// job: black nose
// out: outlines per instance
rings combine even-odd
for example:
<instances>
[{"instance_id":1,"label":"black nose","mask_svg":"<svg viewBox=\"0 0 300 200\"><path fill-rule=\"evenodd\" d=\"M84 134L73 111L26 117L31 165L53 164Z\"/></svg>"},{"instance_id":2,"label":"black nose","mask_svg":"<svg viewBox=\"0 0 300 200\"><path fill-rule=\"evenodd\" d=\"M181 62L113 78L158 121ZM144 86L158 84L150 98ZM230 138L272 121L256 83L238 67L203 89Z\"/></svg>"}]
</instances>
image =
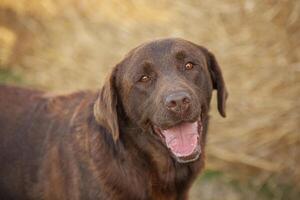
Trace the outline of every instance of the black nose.
<instances>
[{"instance_id":1,"label":"black nose","mask_svg":"<svg viewBox=\"0 0 300 200\"><path fill-rule=\"evenodd\" d=\"M167 96L165 100L165 104L168 110L172 111L173 112L178 114L182 114L186 112L190 106L191 99L190 95L186 92L180 91L182 92L176 92L171 94Z\"/></svg>"}]
</instances>

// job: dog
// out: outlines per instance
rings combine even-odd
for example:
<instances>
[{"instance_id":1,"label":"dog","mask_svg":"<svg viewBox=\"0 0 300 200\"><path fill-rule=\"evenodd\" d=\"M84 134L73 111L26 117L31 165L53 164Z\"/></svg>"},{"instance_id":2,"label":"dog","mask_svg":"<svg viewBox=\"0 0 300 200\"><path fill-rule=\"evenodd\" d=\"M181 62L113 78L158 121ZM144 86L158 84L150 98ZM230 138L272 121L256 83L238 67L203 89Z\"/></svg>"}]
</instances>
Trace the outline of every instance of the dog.
<instances>
[{"instance_id":1,"label":"dog","mask_svg":"<svg viewBox=\"0 0 300 200\"><path fill-rule=\"evenodd\" d=\"M217 91L218 112L225 118L225 105L227 93L222 73L214 55L205 48L180 38L165 38L145 43L130 51L121 62L114 67L110 75L99 92L89 91L82 91L66 95L55 95L42 91L2 85L0 91L0 200L126 200L188 200L188 192L193 182L204 166L205 146L208 124L208 113L213 90Z\"/></svg>"}]
</instances>

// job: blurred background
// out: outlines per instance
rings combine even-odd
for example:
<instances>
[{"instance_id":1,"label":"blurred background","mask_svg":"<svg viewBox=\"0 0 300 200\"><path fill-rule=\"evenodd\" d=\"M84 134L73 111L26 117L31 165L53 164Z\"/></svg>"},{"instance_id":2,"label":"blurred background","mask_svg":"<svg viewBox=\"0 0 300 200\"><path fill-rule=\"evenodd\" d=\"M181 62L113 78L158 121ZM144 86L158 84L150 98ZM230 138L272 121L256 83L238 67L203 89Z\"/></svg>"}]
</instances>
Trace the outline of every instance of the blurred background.
<instances>
[{"instance_id":1,"label":"blurred background","mask_svg":"<svg viewBox=\"0 0 300 200\"><path fill-rule=\"evenodd\" d=\"M87 1L77 0L0 0L0 83L18 85L58 92L68 92L84 89L100 89L103 79L114 65L131 49L144 42L163 37L181 37L205 46L215 54L222 68L230 95L227 106L227 118L223 119L217 114L215 98L212 103L211 119L207 148L207 168L197 180L192 189L189 199L214 200L270 200L300 199L300 0L214 0L206 1L188 0L184 1L176 0L141 0L137 1L127 0L91 0Z\"/></svg>"}]
</instances>

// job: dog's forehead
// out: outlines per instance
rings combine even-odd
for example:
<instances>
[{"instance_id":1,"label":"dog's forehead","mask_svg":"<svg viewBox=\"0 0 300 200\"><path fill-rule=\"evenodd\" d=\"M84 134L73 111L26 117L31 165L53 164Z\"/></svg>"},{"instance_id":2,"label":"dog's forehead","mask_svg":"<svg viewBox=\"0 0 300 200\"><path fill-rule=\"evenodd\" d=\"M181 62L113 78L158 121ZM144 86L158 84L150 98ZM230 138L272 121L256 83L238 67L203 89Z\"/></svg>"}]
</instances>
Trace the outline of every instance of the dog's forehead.
<instances>
[{"instance_id":1,"label":"dog's forehead","mask_svg":"<svg viewBox=\"0 0 300 200\"><path fill-rule=\"evenodd\" d=\"M136 49L134 53L138 57L142 58L149 57L153 59L162 58L173 54L177 51L191 51L196 50L196 45L192 43L182 39L160 39L162 40L157 40L147 43L143 44Z\"/></svg>"},{"instance_id":2,"label":"dog's forehead","mask_svg":"<svg viewBox=\"0 0 300 200\"><path fill-rule=\"evenodd\" d=\"M193 61L197 60L205 68L207 68L206 64L207 62L205 53L201 47L191 42L181 39L164 39L158 40L143 44L137 47L128 53L124 59L119 66L117 76L117 84L120 87L129 89L140 77L146 74L151 73L152 70L159 73L170 74L172 69L176 70L175 69L177 56L179 55L179 57L183 55L183 60L189 61Z\"/></svg>"},{"instance_id":3,"label":"dog's forehead","mask_svg":"<svg viewBox=\"0 0 300 200\"><path fill-rule=\"evenodd\" d=\"M141 45L135 49L130 53L130 58L128 61L129 66L126 71L130 74L137 71L137 70L141 70L141 66L148 63L155 65L167 64L169 62L173 62L177 55L181 55L179 56L185 55L192 56L196 57L200 59L205 57L202 52L198 47L198 46L188 41L181 39L163 39L154 41L147 43Z\"/></svg>"}]
</instances>

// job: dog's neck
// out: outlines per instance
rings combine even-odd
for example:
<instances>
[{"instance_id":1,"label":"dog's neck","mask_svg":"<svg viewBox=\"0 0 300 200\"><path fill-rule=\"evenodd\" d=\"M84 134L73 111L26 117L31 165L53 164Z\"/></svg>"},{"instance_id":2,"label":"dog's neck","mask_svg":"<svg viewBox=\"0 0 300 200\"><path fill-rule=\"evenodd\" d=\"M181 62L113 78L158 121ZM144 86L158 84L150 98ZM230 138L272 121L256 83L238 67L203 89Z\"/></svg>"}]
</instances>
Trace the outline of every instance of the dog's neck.
<instances>
[{"instance_id":1,"label":"dog's neck","mask_svg":"<svg viewBox=\"0 0 300 200\"><path fill-rule=\"evenodd\" d=\"M170 155L167 148L151 134L150 129L143 129L131 123L121 123L122 129L120 133L120 137L118 141L113 141L112 136L105 127L95 123L94 119L92 118L88 139L88 147L86 151L90 158L88 162L90 166L97 171L99 178L104 177L109 177L110 181L115 187L122 188L126 191L134 196L127 198L136 199L145 199L146 196L153 196L152 200L162 196L174 196L174 199L181 195L185 195L195 176L200 170L203 163L203 159L187 164L181 164L176 162ZM100 169L105 169L108 165L112 170L97 170ZM83 143L82 139L78 139L78 143ZM111 171L115 174L106 174Z\"/></svg>"}]
</instances>

